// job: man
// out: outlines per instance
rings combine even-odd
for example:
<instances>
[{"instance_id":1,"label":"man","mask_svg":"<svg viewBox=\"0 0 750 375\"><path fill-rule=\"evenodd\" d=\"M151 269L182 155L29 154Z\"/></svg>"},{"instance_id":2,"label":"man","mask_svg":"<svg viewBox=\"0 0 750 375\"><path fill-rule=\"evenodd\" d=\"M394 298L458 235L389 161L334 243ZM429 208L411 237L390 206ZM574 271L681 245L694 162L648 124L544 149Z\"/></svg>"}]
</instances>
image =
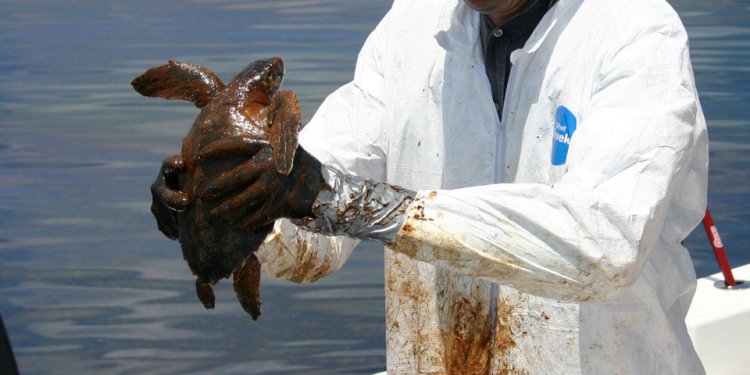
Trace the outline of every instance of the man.
<instances>
[{"instance_id":1,"label":"man","mask_svg":"<svg viewBox=\"0 0 750 375\"><path fill-rule=\"evenodd\" d=\"M212 187L224 201L219 212L242 231L259 227L281 217L293 217L279 221L258 254L267 273L299 282L311 282L343 266L358 238L385 242L387 355L388 374L625 374L704 373L683 323L696 282L688 252L679 244L703 217L706 196L707 136L690 66L686 33L674 11L663 0L557 0L397 0L360 51L354 80L329 96L303 132L294 173L320 173L323 191L290 185L273 172L273 165L252 159L231 173L232 181L217 180Z\"/></svg>"}]
</instances>

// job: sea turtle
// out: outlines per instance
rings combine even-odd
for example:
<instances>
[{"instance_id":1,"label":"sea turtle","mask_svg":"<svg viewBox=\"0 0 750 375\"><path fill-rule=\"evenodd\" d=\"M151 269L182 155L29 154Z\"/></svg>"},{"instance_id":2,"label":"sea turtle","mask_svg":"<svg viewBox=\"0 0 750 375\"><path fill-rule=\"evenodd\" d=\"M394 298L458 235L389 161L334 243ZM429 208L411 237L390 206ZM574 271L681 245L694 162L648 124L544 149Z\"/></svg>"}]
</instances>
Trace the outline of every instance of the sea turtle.
<instances>
[{"instance_id":1,"label":"sea turtle","mask_svg":"<svg viewBox=\"0 0 750 375\"><path fill-rule=\"evenodd\" d=\"M284 73L283 61L276 57L253 62L225 86L216 74L203 67L174 61L148 70L130 83L141 95L192 101L201 111L183 142L181 154L169 157L164 161L166 183L172 190L168 205L177 209L178 236L184 257L193 273L197 276L196 291L205 308L212 309L216 303L211 285L233 273L234 288L244 309L256 320L260 313L260 264L254 253L270 230L271 225L259 230L239 231L211 217L211 211L218 203L210 197L209 185L212 180L248 159L260 145L270 145L272 153L265 153L272 158L278 173L290 175L297 145L297 136L301 123L298 101L293 91L279 91Z\"/></svg>"}]
</instances>

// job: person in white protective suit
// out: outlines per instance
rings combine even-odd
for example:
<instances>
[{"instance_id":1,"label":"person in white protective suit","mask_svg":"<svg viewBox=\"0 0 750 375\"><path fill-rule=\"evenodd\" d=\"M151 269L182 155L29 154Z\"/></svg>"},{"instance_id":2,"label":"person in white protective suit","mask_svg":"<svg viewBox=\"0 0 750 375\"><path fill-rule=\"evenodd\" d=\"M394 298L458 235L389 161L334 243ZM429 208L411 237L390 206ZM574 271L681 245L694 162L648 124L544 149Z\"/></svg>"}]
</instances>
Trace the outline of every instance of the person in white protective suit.
<instances>
[{"instance_id":1,"label":"person in white protective suit","mask_svg":"<svg viewBox=\"0 0 750 375\"><path fill-rule=\"evenodd\" d=\"M697 374L705 372L692 346L684 321L695 287L695 275L688 252L680 243L700 221L705 211L707 175L707 134L690 64L687 35L676 13L662 0L561 0L547 4L523 45L509 55L511 67L501 102L488 76L482 26L488 16L496 25L491 34L499 38L506 21L541 0L397 0L361 49L353 81L329 95L300 136L299 163L321 163L322 191L294 190L315 202L302 218L280 219L257 254L268 274L302 283L309 283L342 267L359 238L385 242L387 364L388 374ZM288 215L263 197L276 183L272 163L240 165L232 181L245 183L246 205L224 205L224 212L242 212L229 224L251 229ZM216 181L218 191L238 191L226 181Z\"/></svg>"}]
</instances>

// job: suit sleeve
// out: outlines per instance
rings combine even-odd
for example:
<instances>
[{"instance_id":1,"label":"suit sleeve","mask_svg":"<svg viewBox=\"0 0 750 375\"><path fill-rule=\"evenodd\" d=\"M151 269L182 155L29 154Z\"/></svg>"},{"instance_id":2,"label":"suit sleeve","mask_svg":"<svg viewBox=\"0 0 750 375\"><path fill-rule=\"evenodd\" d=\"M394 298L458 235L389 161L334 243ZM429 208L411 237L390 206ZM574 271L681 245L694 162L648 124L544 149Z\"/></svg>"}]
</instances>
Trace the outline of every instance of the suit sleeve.
<instances>
[{"instance_id":1,"label":"suit sleeve","mask_svg":"<svg viewBox=\"0 0 750 375\"><path fill-rule=\"evenodd\" d=\"M607 300L615 298L635 281L662 233L670 205L690 174L705 174L705 166L694 160L706 160L699 154L707 152L705 126L694 86L684 28L668 25L645 31L602 60L589 106L572 140L567 173L555 185L531 184L499 184L455 190L421 191L407 211L408 218L389 247L414 258L467 275L480 277L544 297L575 301ZM678 230L669 229L676 244L699 222L703 212L700 207L682 212L686 216L677 221L688 224ZM706 202L698 197L696 206Z\"/></svg>"}]
</instances>

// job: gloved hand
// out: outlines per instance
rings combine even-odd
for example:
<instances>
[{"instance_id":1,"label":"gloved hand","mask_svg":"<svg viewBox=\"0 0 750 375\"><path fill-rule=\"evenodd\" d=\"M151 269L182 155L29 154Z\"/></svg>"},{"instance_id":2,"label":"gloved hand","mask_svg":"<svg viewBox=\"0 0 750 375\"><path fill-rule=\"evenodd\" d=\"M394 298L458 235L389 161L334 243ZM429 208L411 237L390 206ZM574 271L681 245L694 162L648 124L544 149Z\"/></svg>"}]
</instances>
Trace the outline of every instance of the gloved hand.
<instances>
[{"instance_id":1,"label":"gloved hand","mask_svg":"<svg viewBox=\"0 0 750 375\"><path fill-rule=\"evenodd\" d=\"M296 151L292 171L288 176L277 172L272 157L272 151L269 145L264 143L257 143L252 146L251 157L240 165L224 172L207 186L202 199L221 203L210 212L213 217L225 221L239 231L243 231L261 228L271 224L278 218L304 218L313 216L312 206L324 183L321 174L321 163L299 146ZM206 153L201 153L199 157L203 159L220 159L225 154L225 150L212 149Z\"/></svg>"},{"instance_id":2,"label":"gloved hand","mask_svg":"<svg viewBox=\"0 0 750 375\"><path fill-rule=\"evenodd\" d=\"M179 235L177 217L177 212L186 208L189 204L189 199L187 194L179 190L179 174L184 172L184 165L180 155L172 155L165 159L155 180L151 187L152 200L151 211L157 222L158 229L167 237L173 240L179 239Z\"/></svg>"},{"instance_id":3,"label":"gloved hand","mask_svg":"<svg viewBox=\"0 0 750 375\"><path fill-rule=\"evenodd\" d=\"M328 235L344 235L357 238L377 240L386 243L392 239L405 220L404 213L415 195L414 191L345 174L331 167L324 166L302 148L298 146L292 171L287 177L275 171L271 148L265 142L242 146L241 154L251 156L239 165L222 173L204 189L202 199L219 203L211 212L212 217L225 221L239 231L254 230L270 225L278 218L298 219L294 222L312 231ZM176 155L165 160L159 175L151 188L153 198L152 211L162 232L171 239L178 239L177 212L187 207L190 203L188 195L178 189L178 175L185 170L181 159ZM227 143L227 149L218 146L198 155L205 160L220 160L228 156L236 156L236 144Z\"/></svg>"}]
</instances>

